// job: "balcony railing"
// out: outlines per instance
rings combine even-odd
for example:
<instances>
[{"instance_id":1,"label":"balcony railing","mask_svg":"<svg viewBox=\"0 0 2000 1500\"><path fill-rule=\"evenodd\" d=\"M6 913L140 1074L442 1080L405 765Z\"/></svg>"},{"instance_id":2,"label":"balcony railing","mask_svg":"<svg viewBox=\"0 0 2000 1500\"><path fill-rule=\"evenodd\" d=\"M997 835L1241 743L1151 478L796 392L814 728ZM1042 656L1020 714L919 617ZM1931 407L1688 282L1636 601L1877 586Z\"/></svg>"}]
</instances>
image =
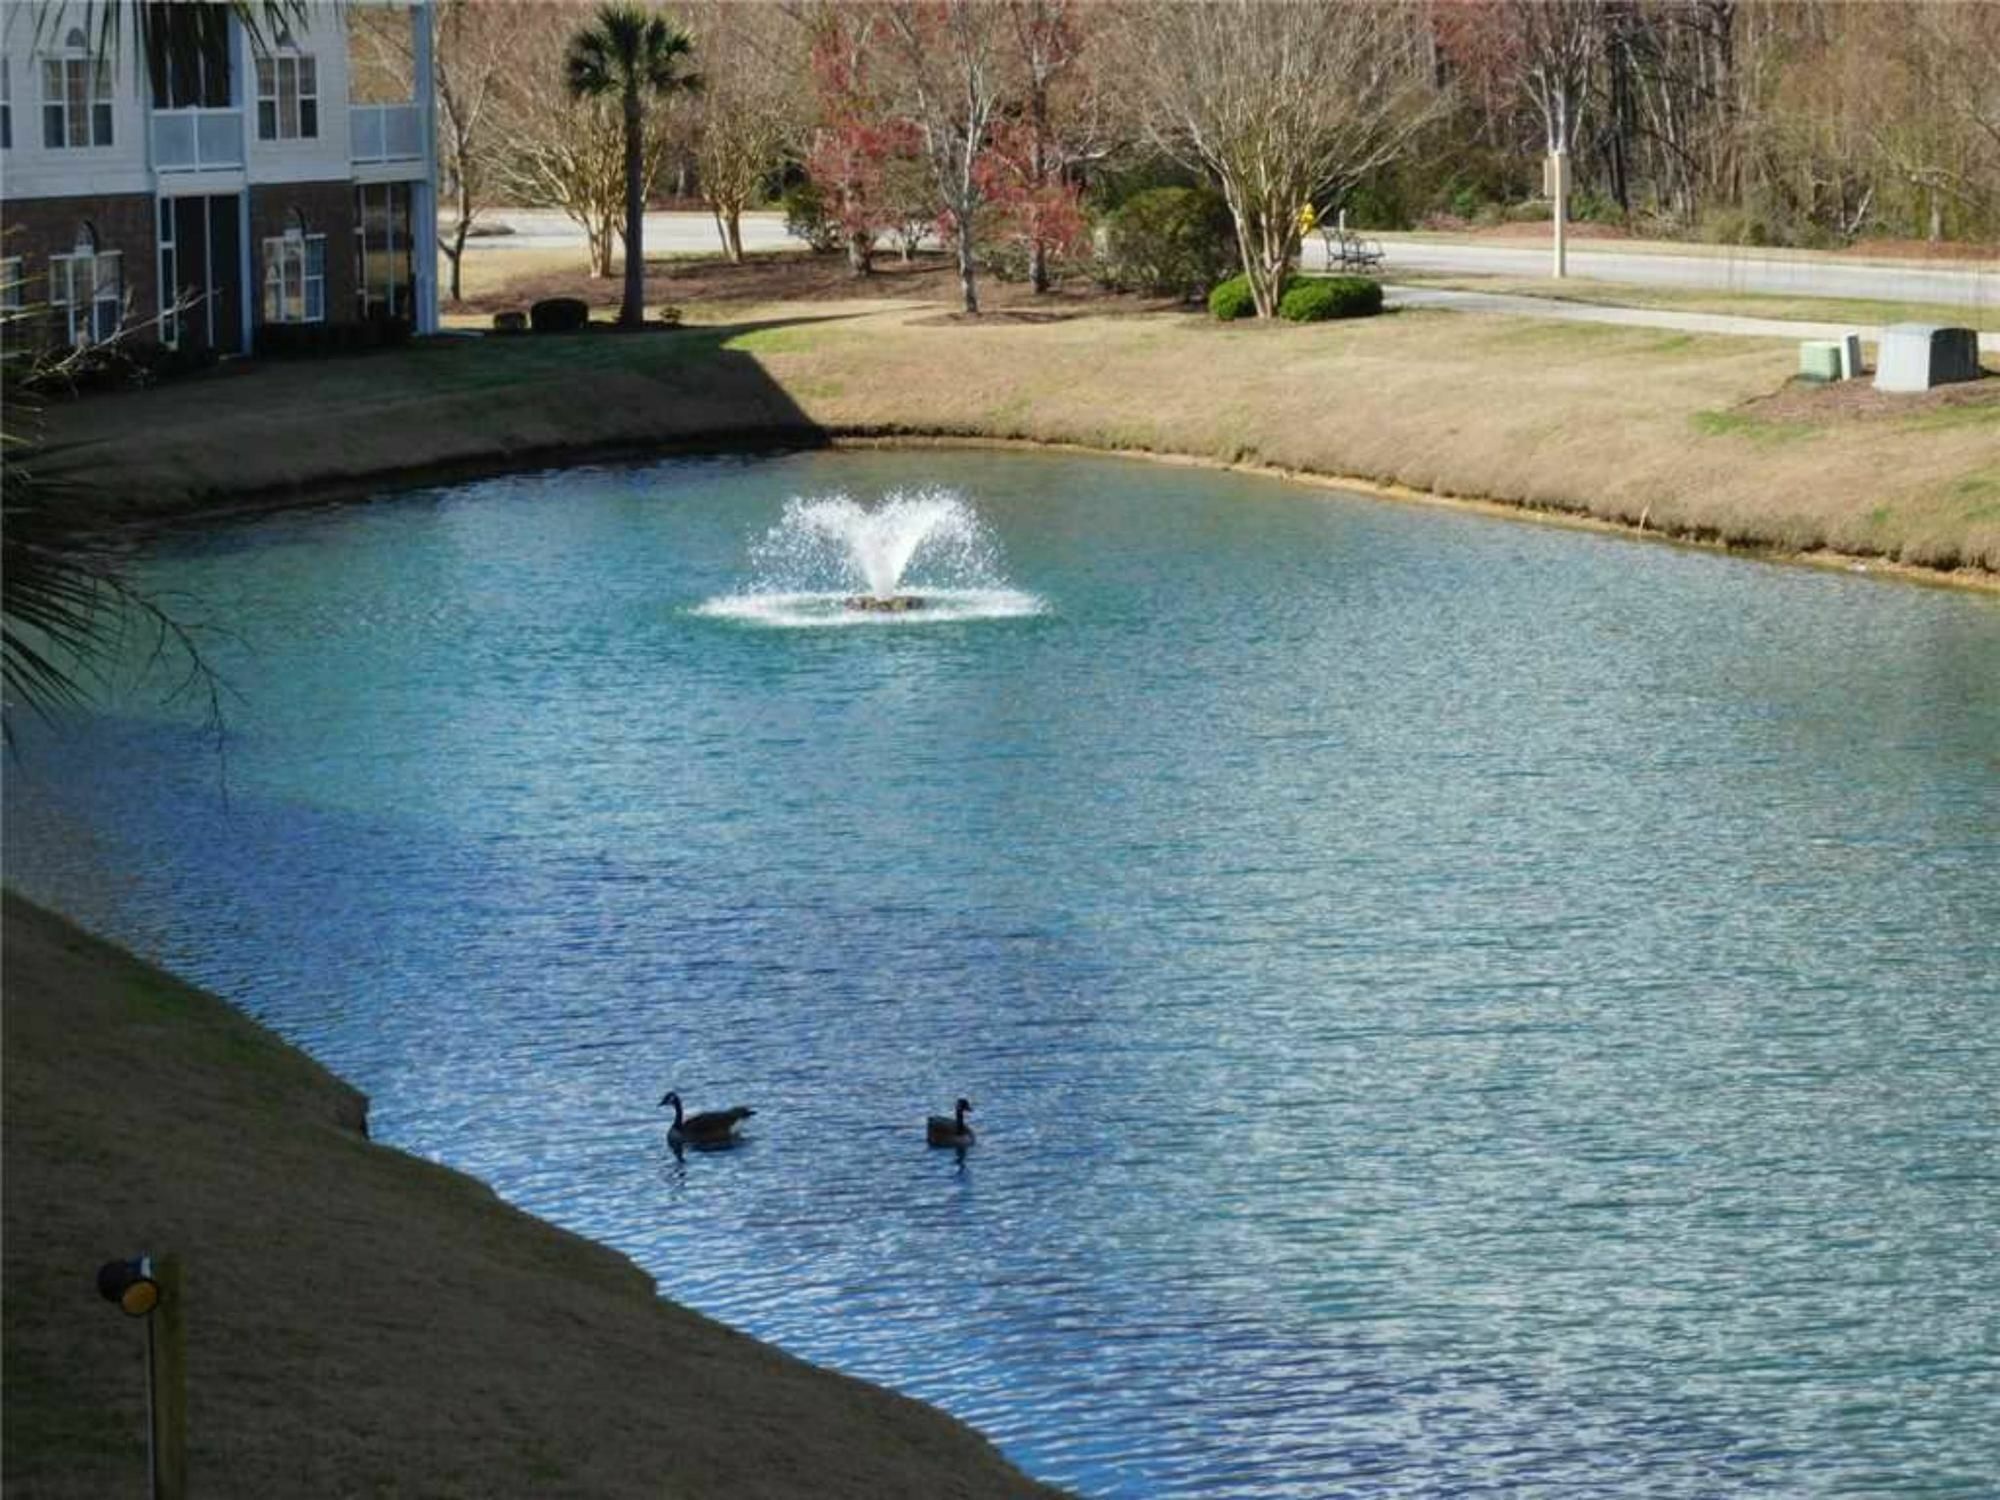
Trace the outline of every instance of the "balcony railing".
<instances>
[{"instance_id":1,"label":"balcony railing","mask_svg":"<svg viewBox=\"0 0 2000 1500\"><path fill-rule=\"evenodd\" d=\"M422 107L415 103L373 105L351 105L349 109L352 160L358 163L415 160L423 158Z\"/></svg>"},{"instance_id":2,"label":"balcony railing","mask_svg":"<svg viewBox=\"0 0 2000 1500\"><path fill-rule=\"evenodd\" d=\"M244 135L242 111L234 108L187 108L152 111L152 145L155 169L162 171L202 171L240 169L244 164Z\"/></svg>"}]
</instances>

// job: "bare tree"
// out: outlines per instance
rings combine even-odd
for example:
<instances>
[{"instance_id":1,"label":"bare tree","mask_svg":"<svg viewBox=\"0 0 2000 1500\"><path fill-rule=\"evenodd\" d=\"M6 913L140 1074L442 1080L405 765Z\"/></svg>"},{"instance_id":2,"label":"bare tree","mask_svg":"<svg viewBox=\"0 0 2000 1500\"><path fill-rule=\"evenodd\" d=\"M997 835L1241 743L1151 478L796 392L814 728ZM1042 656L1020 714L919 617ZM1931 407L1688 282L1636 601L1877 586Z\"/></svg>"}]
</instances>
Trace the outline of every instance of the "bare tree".
<instances>
[{"instance_id":1,"label":"bare tree","mask_svg":"<svg viewBox=\"0 0 2000 1500\"><path fill-rule=\"evenodd\" d=\"M577 14L574 8L531 6L521 8L512 46L515 57L535 60L517 68L491 103L494 132L500 144L491 163L493 189L524 205L555 207L585 232L591 276L608 279L626 208L626 170L623 111L618 101L572 100L561 67L564 46ZM658 182L669 155L667 111L653 110L645 115L641 159L641 189L648 192Z\"/></svg>"},{"instance_id":2,"label":"bare tree","mask_svg":"<svg viewBox=\"0 0 2000 1500\"><path fill-rule=\"evenodd\" d=\"M913 124L919 133L942 219L947 223L956 247L963 311L976 315L979 311L974 250L986 197L978 166L1002 99L1004 29L1009 22L1000 7L977 0L902 0L885 8L886 29L896 55L896 112Z\"/></svg>"},{"instance_id":3,"label":"bare tree","mask_svg":"<svg viewBox=\"0 0 2000 1500\"><path fill-rule=\"evenodd\" d=\"M1216 178L1231 212L1258 316L1273 317L1299 246L1301 209L1336 196L1404 151L1436 107L1420 13L1395 6L1214 0L1204 4L1134 7L1127 13L1123 52L1131 59L1146 97L1150 132L1169 155Z\"/></svg>"},{"instance_id":4,"label":"bare tree","mask_svg":"<svg viewBox=\"0 0 2000 1500\"><path fill-rule=\"evenodd\" d=\"M453 206L450 231L439 229L439 245L450 266L448 295L454 303L462 301L462 256L478 214L487 205L493 182L495 100L515 62L521 24L528 13L521 6L484 0L439 0L434 7L433 67L438 115L438 154L443 190ZM404 12L374 7L357 7L349 13L349 30L359 58L374 70L394 80L403 97L413 97L414 48L409 19Z\"/></svg>"},{"instance_id":5,"label":"bare tree","mask_svg":"<svg viewBox=\"0 0 2000 1500\"><path fill-rule=\"evenodd\" d=\"M805 132L804 101L810 96L805 75L807 30L788 13L775 7L710 1L687 12L701 66L704 89L695 102L693 160L702 193L714 215L725 254L732 263L743 260L740 219L776 168L800 153Z\"/></svg>"}]
</instances>

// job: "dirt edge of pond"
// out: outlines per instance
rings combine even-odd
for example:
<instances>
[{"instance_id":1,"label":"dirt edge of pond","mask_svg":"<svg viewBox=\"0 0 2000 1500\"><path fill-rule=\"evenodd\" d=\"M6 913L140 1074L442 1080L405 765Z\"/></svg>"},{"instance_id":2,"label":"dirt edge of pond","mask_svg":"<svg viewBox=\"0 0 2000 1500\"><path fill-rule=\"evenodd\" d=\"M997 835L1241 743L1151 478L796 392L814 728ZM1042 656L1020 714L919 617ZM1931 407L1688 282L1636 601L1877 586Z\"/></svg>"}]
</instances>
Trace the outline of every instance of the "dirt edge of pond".
<instances>
[{"instance_id":1,"label":"dirt edge of pond","mask_svg":"<svg viewBox=\"0 0 2000 1500\"><path fill-rule=\"evenodd\" d=\"M139 1251L179 1252L186 1260L191 1490L206 1495L486 1496L533 1493L691 1497L1055 1497L1059 1492L1025 1479L973 1430L918 1401L812 1366L656 1296L651 1278L622 1256L508 1206L474 1179L367 1141L358 1092L228 1004L98 939L10 891L5 894L4 1465L9 1491L58 1499L144 1492L143 1348L139 1326L99 1299L93 1277L102 1261Z\"/></svg>"}]
</instances>

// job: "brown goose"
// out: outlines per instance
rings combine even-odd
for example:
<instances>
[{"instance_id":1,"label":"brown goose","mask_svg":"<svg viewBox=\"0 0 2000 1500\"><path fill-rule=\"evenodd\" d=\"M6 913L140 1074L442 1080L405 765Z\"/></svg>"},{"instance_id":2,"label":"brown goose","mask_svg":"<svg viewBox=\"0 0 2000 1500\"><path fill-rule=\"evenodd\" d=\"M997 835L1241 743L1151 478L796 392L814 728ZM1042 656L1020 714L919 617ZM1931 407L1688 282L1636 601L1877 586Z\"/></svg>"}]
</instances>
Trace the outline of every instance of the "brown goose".
<instances>
[{"instance_id":1,"label":"brown goose","mask_svg":"<svg viewBox=\"0 0 2000 1500\"><path fill-rule=\"evenodd\" d=\"M684 1144L702 1148L724 1147L736 1143L735 1131L738 1124L756 1113L752 1107L738 1106L729 1109L684 1116L682 1100L677 1092L669 1091L660 1102L660 1107L673 1106L674 1122L668 1133L669 1144L678 1147Z\"/></svg>"},{"instance_id":2,"label":"brown goose","mask_svg":"<svg viewBox=\"0 0 2000 1500\"><path fill-rule=\"evenodd\" d=\"M956 1102L954 1116L931 1116L927 1118L927 1144L933 1147L951 1147L962 1148L974 1144L975 1133L965 1120L965 1116L973 1107L970 1101L961 1097Z\"/></svg>"}]
</instances>

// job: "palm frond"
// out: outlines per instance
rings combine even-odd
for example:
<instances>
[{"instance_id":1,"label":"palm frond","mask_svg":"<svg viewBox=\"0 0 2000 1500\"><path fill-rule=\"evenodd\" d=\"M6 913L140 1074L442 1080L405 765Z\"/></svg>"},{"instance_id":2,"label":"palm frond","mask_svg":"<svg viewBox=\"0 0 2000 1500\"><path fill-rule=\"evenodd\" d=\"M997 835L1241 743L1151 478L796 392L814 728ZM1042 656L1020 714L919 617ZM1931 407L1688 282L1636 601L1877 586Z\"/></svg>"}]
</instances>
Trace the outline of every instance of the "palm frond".
<instances>
[{"instance_id":1,"label":"palm frond","mask_svg":"<svg viewBox=\"0 0 2000 1500\"><path fill-rule=\"evenodd\" d=\"M57 44L73 30L81 30L88 50L96 56L128 59L139 77L149 76L156 86L171 73L192 71L224 35L231 17L240 22L254 46L265 47L289 26L304 23L311 8L310 0L231 0L225 4L186 3L175 0L32 0L36 14L32 45L38 51Z\"/></svg>"}]
</instances>

